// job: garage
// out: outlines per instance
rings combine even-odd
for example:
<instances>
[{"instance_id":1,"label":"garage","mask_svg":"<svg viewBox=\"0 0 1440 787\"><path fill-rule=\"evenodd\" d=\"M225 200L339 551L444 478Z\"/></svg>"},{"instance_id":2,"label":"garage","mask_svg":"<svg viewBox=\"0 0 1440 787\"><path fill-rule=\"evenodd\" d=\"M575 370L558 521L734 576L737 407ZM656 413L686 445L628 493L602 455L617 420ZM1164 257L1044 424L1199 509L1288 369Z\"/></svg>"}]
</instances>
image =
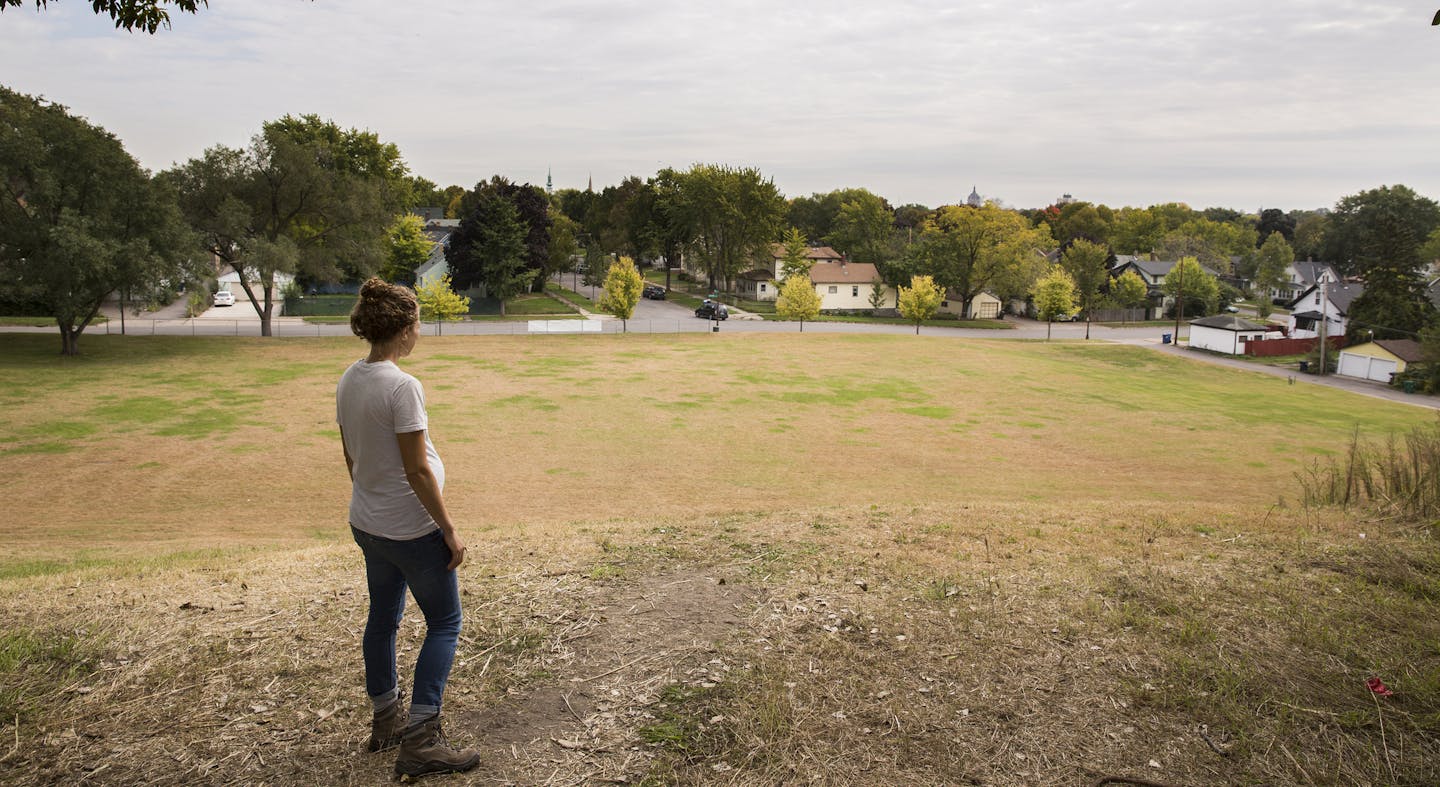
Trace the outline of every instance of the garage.
<instances>
[{"instance_id":1,"label":"garage","mask_svg":"<svg viewBox=\"0 0 1440 787\"><path fill-rule=\"evenodd\" d=\"M1339 375L1388 383L1392 375L1398 371L1397 361L1376 357L1360 355L1342 352L1340 356L1337 371Z\"/></svg>"}]
</instances>

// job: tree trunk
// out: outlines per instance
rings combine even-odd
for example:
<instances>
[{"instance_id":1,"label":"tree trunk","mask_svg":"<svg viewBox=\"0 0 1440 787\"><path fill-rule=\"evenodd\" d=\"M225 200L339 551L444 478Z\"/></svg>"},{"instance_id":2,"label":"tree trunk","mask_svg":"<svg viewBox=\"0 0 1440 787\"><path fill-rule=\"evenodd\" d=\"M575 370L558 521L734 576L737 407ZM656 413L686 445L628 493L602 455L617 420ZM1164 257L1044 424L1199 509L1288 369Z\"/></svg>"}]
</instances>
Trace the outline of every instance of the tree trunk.
<instances>
[{"instance_id":1,"label":"tree trunk","mask_svg":"<svg viewBox=\"0 0 1440 787\"><path fill-rule=\"evenodd\" d=\"M62 342L62 348L61 352L62 356L74 356L79 354L76 345L77 335L73 330L62 325L60 331Z\"/></svg>"},{"instance_id":2,"label":"tree trunk","mask_svg":"<svg viewBox=\"0 0 1440 787\"><path fill-rule=\"evenodd\" d=\"M1047 321L1047 342L1051 341L1051 332L1053 324L1053 321Z\"/></svg>"}]
</instances>

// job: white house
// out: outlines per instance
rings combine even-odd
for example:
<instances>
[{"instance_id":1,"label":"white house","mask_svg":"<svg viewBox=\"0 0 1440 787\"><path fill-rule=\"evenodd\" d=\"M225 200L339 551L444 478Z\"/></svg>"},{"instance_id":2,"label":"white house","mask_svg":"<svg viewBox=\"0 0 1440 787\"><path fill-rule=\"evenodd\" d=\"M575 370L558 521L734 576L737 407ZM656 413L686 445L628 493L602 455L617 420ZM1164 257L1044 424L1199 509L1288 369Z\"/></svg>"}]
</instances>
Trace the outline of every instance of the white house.
<instances>
[{"instance_id":1,"label":"white house","mask_svg":"<svg viewBox=\"0 0 1440 787\"><path fill-rule=\"evenodd\" d=\"M1147 287L1147 307L1150 311L1149 318L1158 319L1173 302L1173 298L1163 293L1163 286L1166 278L1176 265L1178 261L1167 261L1131 259L1125 262L1119 262L1111 268L1109 274L1112 279L1117 279L1127 271L1132 270L1138 274ZM1220 274L1202 263L1202 270L1218 279Z\"/></svg>"},{"instance_id":2,"label":"white house","mask_svg":"<svg viewBox=\"0 0 1440 787\"><path fill-rule=\"evenodd\" d=\"M1247 343L1264 340L1267 328L1229 314L1191 320L1188 347L1195 349L1201 349L1235 355L1244 355Z\"/></svg>"},{"instance_id":3,"label":"white house","mask_svg":"<svg viewBox=\"0 0 1440 787\"><path fill-rule=\"evenodd\" d=\"M1278 287L1270 289L1269 296L1274 299L1288 301L1294 300L1307 289L1323 282L1328 285L1338 283L1340 279L1328 262L1296 261L1287 266L1285 273L1286 281Z\"/></svg>"},{"instance_id":4,"label":"white house","mask_svg":"<svg viewBox=\"0 0 1440 787\"><path fill-rule=\"evenodd\" d=\"M445 252L448 247L450 236L460 223L458 219L440 219L430 218L425 225L425 234L434 244L427 260L416 269L416 287L428 285L440 279L449 273Z\"/></svg>"},{"instance_id":5,"label":"white house","mask_svg":"<svg viewBox=\"0 0 1440 787\"><path fill-rule=\"evenodd\" d=\"M870 301L873 289L877 285L881 288L882 296L879 308L897 308L897 291L883 283L874 264L842 262L818 262L811 267L810 279L820 297L822 311L841 310L871 310L875 308Z\"/></svg>"},{"instance_id":6,"label":"white house","mask_svg":"<svg viewBox=\"0 0 1440 787\"><path fill-rule=\"evenodd\" d=\"M1313 338L1320 336L1323 319L1325 336L1343 335L1346 331L1348 311L1352 302L1364 292L1364 284L1352 282L1341 282L1334 284L1325 283L1314 285L1306 289L1294 300L1287 305L1291 312L1289 319L1289 335L1293 338Z\"/></svg>"},{"instance_id":7,"label":"white house","mask_svg":"<svg viewBox=\"0 0 1440 787\"><path fill-rule=\"evenodd\" d=\"M736 279L737 294L743 298L760 301L775 300L778 295L779 284L784 280L783 260L785 255L785 246L779 243L772 243L769 247L769 257L761 261L756 268L739 274ZM841 263L845 258L829 246L807 247L806 258L812 263Z\"/></svg>"},{"instance_id":8,"label":"white house","mask_svg":"<svg viewBox=\"0 0 1440 787\"><path fill-rule=\"evenodd\" d=\"M232 268L227 266L224 272L217 279L217 286L220 291L228 291L232 293L239 299L244 298L244 290L240 284L240 275ZM294 281L294 275L276 271L273 276L274 284L274 293L278 297L285 287ZM262 285L258 273L252 269L248 269L246 279L253 289L257 289L257 298L261 297L258 290Z\"/></svg>"}]
</instances>

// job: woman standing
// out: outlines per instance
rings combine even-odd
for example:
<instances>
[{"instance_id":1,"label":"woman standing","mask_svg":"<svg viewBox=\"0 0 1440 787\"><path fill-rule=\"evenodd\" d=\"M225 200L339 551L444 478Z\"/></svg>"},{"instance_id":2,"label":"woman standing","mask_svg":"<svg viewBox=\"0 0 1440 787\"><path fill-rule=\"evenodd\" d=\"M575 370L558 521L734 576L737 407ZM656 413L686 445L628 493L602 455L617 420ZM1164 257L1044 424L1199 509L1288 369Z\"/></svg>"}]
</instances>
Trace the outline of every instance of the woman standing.
<instances>
[{"instance_id":1,"label":"woman standing","mask_svg":"<svg viewBox=\"0 0 1440 787\"><path fill-rule=\"evenodd\" d=\"M443 501L444 467L430 440L423 391L418 379L398 368L397 362L411 353L419 336L418 304L411 290L373 278L364 284L350 318L352 332L370 342L369 355L347 368L337 387L337 419L353 490L348 514L353 536L364 556L370 601L369 613L362 643L367 691L374 706L370 752L400 747L394 771L403 775L466 771L478 765L480 755L472 749L451 748L439 724L442 696L453 661L462 618L456 569L464 560L465 548ZM396 635L403 614L407 586L424 614L427 632L415 665L413 691L407 714L402 705L396 670Z\"/></svg>"}]
</instances>

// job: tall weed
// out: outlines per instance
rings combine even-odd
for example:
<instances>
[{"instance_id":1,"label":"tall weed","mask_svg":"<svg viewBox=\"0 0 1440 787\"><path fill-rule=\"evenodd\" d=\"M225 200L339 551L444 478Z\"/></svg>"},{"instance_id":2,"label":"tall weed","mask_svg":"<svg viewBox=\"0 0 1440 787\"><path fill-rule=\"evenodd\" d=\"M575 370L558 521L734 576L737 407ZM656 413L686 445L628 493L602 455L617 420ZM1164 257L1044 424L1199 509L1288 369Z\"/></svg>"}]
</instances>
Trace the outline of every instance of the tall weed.
<instances>
[{"instance_id":1,"label":"tall weed","mask_svg":"<svg viewBox=\"0 0 1440 787\"><path fill-rule=\"evenodd\" d=\"M1348 450L1342 458L1317 461L1305 471L1297 474L1306 506L1367 506L1386 516L1433 526L1440 524L1440 419L1428 425L1416 427L1400 439L1392 436L1381 444L1362 442L1357 431L1352 437Z\"/></svg>"}]
</instances>

